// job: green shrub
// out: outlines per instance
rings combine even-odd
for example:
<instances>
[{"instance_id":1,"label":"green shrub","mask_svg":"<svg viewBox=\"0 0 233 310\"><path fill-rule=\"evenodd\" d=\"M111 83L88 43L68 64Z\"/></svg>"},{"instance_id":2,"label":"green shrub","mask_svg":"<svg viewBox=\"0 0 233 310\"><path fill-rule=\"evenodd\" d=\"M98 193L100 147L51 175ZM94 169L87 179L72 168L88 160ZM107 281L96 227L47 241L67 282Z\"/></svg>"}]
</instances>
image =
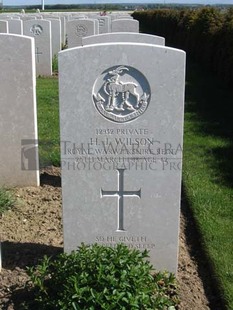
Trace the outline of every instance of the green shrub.
<instances>
[{"instance_id":1,"label":"green shrub","mask_svg":"<svg viewBox=\"0 0 233 310\"><path fill-rule=\"evenodd\" d=\"M13 207L15 203L15 199L10 191L7 190L3 188L0 188L0 215L4 213L6 211Z\"/></svg>"},{"instance_id":2,"label":"green shrub","mask_svg":"<svg viewBox=\"0 0 233 310\"><path fill-rule=\"evenodd\" d=\"M78 251L74 251L70 254L60 254L55 260L45 257L41 264L36 267L28 268L28 272L34 287L34 303L26 309L42 309L83 310L87 309L91 310L106 309L128 310L139 309L175 309L177 301L176 289L174 275L167 273L159 273L152 275L152 267L146 259L149 256L147 251L141 252L137 250L129 250L124 244L118 244L115 248L105 247L97 244L90 246L82 244Z\"/></svg>"},{"instance_id":3,"label":"green shrub","mask_svg":"<svg viewBox=\"0 0 233 310\"><path fill-rule=\"evenodd\" d=\"M160 10L136 11L131 15L140 22L140 31L165 37L167 46L170 46L183 49L196 61L209 70L219 75L226 84L231 86L233 82L233 58L232 54L233 46L233 8L223 11L213 7L203 7L198 9L188 9L180 10L172 9Z\"/></svg>"}]
</instances>

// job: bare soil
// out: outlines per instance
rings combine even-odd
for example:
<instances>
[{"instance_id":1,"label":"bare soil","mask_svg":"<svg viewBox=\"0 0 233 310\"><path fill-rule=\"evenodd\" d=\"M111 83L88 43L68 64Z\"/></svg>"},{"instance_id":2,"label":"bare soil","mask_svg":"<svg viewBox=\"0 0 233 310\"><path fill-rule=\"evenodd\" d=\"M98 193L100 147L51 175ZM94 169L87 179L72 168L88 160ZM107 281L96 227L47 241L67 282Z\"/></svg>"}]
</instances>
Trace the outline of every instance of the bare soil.
<instances>
[{"instance_id":1,"label":"bare soil","mask_svg":"<svg viewBox=\"0 0 233 310\"><path fill-rule=\"evenodd\" d=\"M41 186L37 188L30 187L24 188L15 188L15 194L19 203L11 210L5 213L0 219L0 238L2 246L2 261L3 266L0 276L0 309L5 310L17 310L19 303L27 298L24 291L25 284L28 279L26 272L26 266L33 266L45 255L50 256L62 252L63 242L61 212L61 188L60 169L53 167L41 171ZM180 301L179 310L195 309L200 310L205 310L210 309L217 310L221 310L225 309L222 304L215 284L212 279L211 272L208 261L205 254L202 250L201 241L189 207L187 202L183 197L182 204L179 255L179 263L177 279L179 287Z\"/></svg>"}]
</instances>

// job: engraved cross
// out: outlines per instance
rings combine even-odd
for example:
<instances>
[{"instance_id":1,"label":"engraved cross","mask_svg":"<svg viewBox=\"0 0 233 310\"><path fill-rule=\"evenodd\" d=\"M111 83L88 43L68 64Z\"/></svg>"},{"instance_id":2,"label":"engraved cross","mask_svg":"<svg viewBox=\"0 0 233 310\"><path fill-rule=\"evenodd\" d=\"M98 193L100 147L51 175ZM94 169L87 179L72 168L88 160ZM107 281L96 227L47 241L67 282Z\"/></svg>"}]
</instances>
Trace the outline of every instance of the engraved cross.
<instances>
[{"instance_id":1,"label":"engraved cross","mask_svg":"<svg viewBox=\"0 0 233 310\"><path fill-rule=\"evenodd\" d=\"M37 58L37 63L39 63L39 56L43 54L42 52L39 52L39 48L37 46L35 54Z\"/></svg>"},{"instance_id":2,"label":"engraved cross","mask_svg":"<svg viewBox=\"0 0 233 310\"><path fill-rule=\"evenodd\" d=\"M137 191L124 191L124 170L126 169L117 169L118 175L118 190L108 191L102 190L101 188L101 198L106 196L113 197L117 197L118 199L118 220L117 231L124 231L124 198L125 196L132 197L137 197L141 198L141 189Z\"/></svg>"}]
</instances>

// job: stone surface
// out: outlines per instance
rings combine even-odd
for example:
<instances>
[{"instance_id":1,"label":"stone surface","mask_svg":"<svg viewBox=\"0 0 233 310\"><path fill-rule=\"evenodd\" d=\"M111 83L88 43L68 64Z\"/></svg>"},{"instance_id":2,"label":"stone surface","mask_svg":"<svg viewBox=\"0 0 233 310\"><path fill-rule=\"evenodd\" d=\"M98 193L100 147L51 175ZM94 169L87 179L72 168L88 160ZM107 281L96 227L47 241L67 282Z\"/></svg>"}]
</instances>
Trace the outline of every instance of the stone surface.
<instances>
[{"instance_id":1,"label":"stone surface","mask_svg":"<svg viewBox=\"0 0 233 310\"><path fill-rule=\"evenodd\" d=\"M0 133L1 139L0 162L0 186L35 186L39 185L39 170L37 140L37 120L35 86L36 88L35 74L34 43L32 38L15 35L0 34L0 52L1 56L0 61L0 91L1 95L0 100Z\"/></svg>"},{"instance_id":2,"label":"stone surface","mask_svg":"<svg viewBox=\"0 0 233 310\"><path fill-rule=\"evenodd\" d=\"M67 35L68 47L70 48L80 46L82 45L82 38L88 36L90 36L96 34L96 20L86 19L74 19L76 20L71 20L67 22L66 27Z\"/></svg>"},{"instance_id":3,"label":"stone surface","mask_svg":"<svg viewBox=\"0 0 233 310\"><path fill-rule=\"evenodd\" d=\"M149 249L151 261L156 268L176 272L177 266L181 180L182 145L185 72L185 55L183 51L157 45L125 43L108 44L90 45L60 52L59 62L61 148L64 239L65 252L76 248L81 243L98 243L114 247L120 241L132 248Z\"/></svg>"},{"instance_id":4,"label":"stone surface","mask_svg":"<svg viewBox=\"0 0 233 310\"><path fill-rule=\"evenodd\" d=\"M120 18L122 19L118 19L112 20L112 24L111 26L112 32L134 32L139 33L139 23L137 20L126 18Z\"/></svg>"},{"instance_id":5,"label":"stone surface","mask_svg":"<svg viewBox=\"0 0 233 310\"><path fill-rule=\"evenodd\" d=\"M23 24L22 20L14 19L9 19L8 22L9 33L22 35L23 33Z\"/></svg>"},{"instance_id":6,"label":"stone surface","mask_svg":"<svg viewBox=\"0 0 233 310\"><path fill-rule=\"evenodd\" d=\"M51 76L52 74L52 55L51 32L51 22L47 20L43 20L39 19L41 20L25 20L23 23L24 35L30 36L34 38L35 40L35 49L36 71L36 75L39 76L39 75L46 76Z\"/></svg>"},{"instance_id":7,"label":"stone surface","mask_svg":"<svg viewBox=\"0 0 233 310\"><path fill-rule=\"evenodd\" d=\"M61 49L61 38L62 40L61 31L61 23L60 19L56 19L52 18L53 19L47 18L51 23L51 32L52 52L52 57L57 56L58 53Z\"/></svg>"},{"instance_id":8,"label":"stone surface","mask_svg":"<svg viewBox=\"0 0 233 310\"><path fill-rule=\"evenodd\" d=\"M98 20L99 34L108 33L111 31L111 18L108 16L96 16L98 17L94 17Z\"/></svg>"},{"instance_id":9,"label":"stone surface","mask_svg":"<svg viewBox=\"0 0 233 310\"><path fill-rule=\"evenodd\" d=\"M8 33L8 21L4 20L0 20L0 33Z\"/></svg>"},{"instance_id":10,"label":"stone surface","mask_svg":"<svg viewBox=\"0 0 233 310\"><path fill-rule=\"evenodd\" d=\"M143 43L148 44L165 45L165 39L162 37L152 35L135 33L130 32L128 33L124 32L123 34L122 32L118 33L114 33L109 33L91 36L89 37L84 37L82 41L83 45L94 44L102 43L117 42L128 42Z\"/></svg>"}]
</instances>

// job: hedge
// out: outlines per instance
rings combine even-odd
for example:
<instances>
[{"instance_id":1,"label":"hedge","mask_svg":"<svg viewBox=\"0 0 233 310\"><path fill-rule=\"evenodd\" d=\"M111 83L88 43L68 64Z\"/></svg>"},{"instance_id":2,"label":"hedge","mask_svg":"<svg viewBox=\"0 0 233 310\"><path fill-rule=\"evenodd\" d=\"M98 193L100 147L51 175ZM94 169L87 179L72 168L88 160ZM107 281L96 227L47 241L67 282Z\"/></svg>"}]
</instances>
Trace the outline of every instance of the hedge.
<instances>
[{"instance_id":1,"label":"hedge","mask_svg":"<svg viewBox=\"0 0 233 310\"><path fill-rule=\"evenodd\" d=\"M203 7L205 8L180 10L170 9L154 10L134 12L132 16L140 22L140 28L142 32L159 35L165 37L167 45L183 49L190 55L193 59L219 75L224 82L229 85L233 82L233 8L223 11L213 7Z\"/></svg>"}]
</instances>

